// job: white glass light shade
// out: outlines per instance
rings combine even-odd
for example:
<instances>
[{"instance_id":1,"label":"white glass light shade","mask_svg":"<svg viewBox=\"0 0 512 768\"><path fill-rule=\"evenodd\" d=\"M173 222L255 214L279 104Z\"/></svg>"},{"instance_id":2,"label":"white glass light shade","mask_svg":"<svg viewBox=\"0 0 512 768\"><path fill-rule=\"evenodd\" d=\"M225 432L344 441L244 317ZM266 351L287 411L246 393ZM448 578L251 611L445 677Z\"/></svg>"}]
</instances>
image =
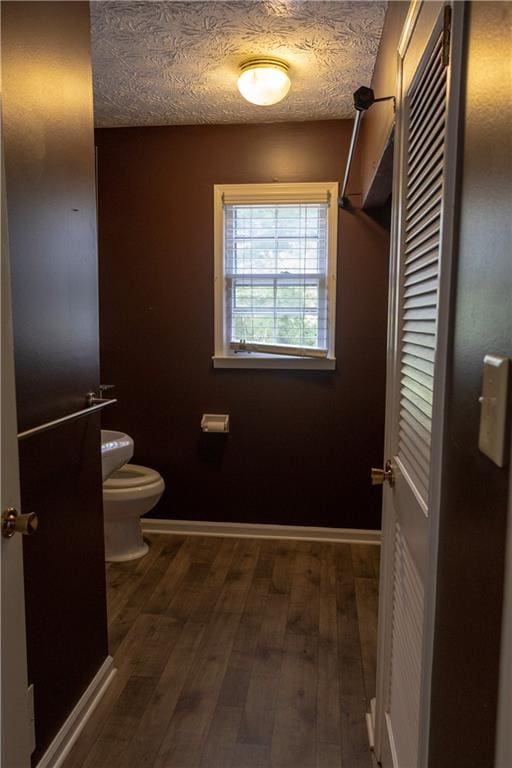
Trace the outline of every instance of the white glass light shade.
<instances>
[{"instance_id":1,"label":"white glass light shade","mask_svg":"<svg viewBox=\"0 0 512 768\"><path fill-rule=\"evenodd\" d=\"M277 103L286 96L290 88L291 82L287 73L288 67L284 62L268 59L247 62L242 66L238 84L239 91L246 100L256 105L267 106Z\"/></svg>"}]
</instances>

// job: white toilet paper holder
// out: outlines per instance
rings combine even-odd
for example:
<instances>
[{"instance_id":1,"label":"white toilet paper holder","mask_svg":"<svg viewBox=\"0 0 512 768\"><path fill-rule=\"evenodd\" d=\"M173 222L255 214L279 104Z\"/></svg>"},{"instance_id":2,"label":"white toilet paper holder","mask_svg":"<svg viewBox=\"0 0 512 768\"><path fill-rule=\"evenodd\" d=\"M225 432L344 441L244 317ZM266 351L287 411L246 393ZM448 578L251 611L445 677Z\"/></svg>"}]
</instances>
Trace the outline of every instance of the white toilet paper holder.
<instances>
[{"instance_id":1,"label":"white toilet paper holder","mask_svg":"<svg viewBox=\"0 0 512 768\"><path fill-rule=\"evenodd\" d=\"M201 428L203 432L222 433L229 433L229 415L225 414L203 414L201 421Z\"/></svg>"}]
</instances>

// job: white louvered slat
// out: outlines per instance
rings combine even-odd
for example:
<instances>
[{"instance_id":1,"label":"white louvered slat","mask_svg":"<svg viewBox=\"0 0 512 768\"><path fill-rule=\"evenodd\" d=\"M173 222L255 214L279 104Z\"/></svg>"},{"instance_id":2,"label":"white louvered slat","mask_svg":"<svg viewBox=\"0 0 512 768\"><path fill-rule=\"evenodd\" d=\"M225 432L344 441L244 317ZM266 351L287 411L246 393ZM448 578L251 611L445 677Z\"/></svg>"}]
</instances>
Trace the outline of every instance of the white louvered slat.
<instances>
[{"instance_id":1,"label":"white louvered slat","mask_svg":"<svg viewBox=\"0 0 512 768\"><path fill-rule=\"evenodd\" d=\"M402 369L403 374L408 376L411 379L422 385L429 390L432 396L433 383L431 375L430 375L419 370L413 365L407 365L405 359L403 364Z\"/></svg>"},{"instance_id":2,"label":"white louvered slat","mask_svg":"<svg viewBox=\"0 0 512 768\"><path fill-rule=\"evenodd\" d=\"M410 426L411 430L415 433L419 443L421 442L426 446L430 447L430 420L411 402L406 398L402 398L403 411L402 415L402 419Z\"/></svg>"},{"instance_id":3,"label":"white louvered slat","mask_svg":"<svg viewBox=\"0 0 512 768\"><path fill-rule=\"evenodd\" d=\"M433 60L431 69L424 72L423 76L420 80L416 92L422 92L422 99L409 98L410 105L409 128L410 137L414 139L417 133L423 130L423 126L430 121L432 115L440 101L444 82L444 73L442 70L442 58L440 50Z\"/></svg>"},{"instance_id":4,"label":"white louvered slat","mask_svg":"<svg viewBox=\"0 0 512 768\"><path fill-rule=\"evenodd\" d=\"M401 432L400 437L402 445L402 456L407 458L408 466L413 468L415 475L416 488L424 492L428 489L428 461L422 463L419 459L420 455L413 443L417 442L414 438L410 440L405 432Z\"/></svg>"},{"instance_id":5,"label":"white louvered slat","mask_svg":"<svg viewBox=\"0 0 512 768\"><path fill-rule=\"evenodd\" d=\"M411 411L416 415L417 420L424 424L425 428L429 428L431 421L431 405L421 397L411 388L407 386L402 386L402 393L403 399L408 401L409 405L416 410ZM410 384L410 380L404 376L404 381Z\"/></svg>"},{"instance_id":6,"label":"white louvered slat","mask_svg":"<svg viewBox=\"0 0 512 768\"><path fill-rule=\"evenodd\" d=\"M405 282L406 290L409 286L413 286L419 283L429 280L430 278L437 277L438 272L437 261L433 265L431 264L425 267L419 272L413 269L406 269L406 278ZM437 279L436 281L436 287L437 285Z\"/></svg>"},{"instance_id":7,"label":"white louvered slat","mask_svg":"<svg viewBox=\"0 0 512 768\"><path fill-rule=\"evenodd\" d=\"M410 296L410 297L404 300L404 309L412 308L417 307L424 307L435 306L435 302L433 300L431 294L427 293L414 296Z\"/></svg>"},{"instance_id":8,"label":"white louvered slat","mask_svg":"<svg viewBox=\"0 0 512 768\"><path fill-rule=\"evenodd\" d=\"M442 176L444 165L443 159L441 159L435 164L428 167L426 172L422 175L421 179L416 182L413 189L408 190L408 197L407 208L409 212L416 206L417 202L429 188L429 187L437 182Z\"/></svg>"},{"instance_id":9,"label":"white louvered slat","mask_svg":"<svg viewBox=\"0 0 512 768\"><path fill-rule=\"evenodd\" d=\"M410 143L410 161L411 167L415 167L416 162L424 157L426 152L427 147L431 145L438 137L441 132L443 132L445 123L445 103L441 102L432 115L432 125L427 127L423 132L416 134L415 141Z\"/></svg>"},{"instance_id":10,"label":"white louvered slat","mask_svg":"<svg viewBox=\"0 0 512 768\"><path fill-rule=\"evenodd\" d=\"M442 41L438 39L437 43L433 49L429 60L425 66L417 86L412 93L408 94L409 101L413 111L410 122L414 126L415 119L423 113L424 108L430 104L432 100L432 84L436 82L436 73L438 73L441 54Z\"/></svg>"},{"instance_id":11,"label":"white louvered slat","mask_svg":"<svg viewBox=\"0 0 512 768\"><path fill-rule=\"evenodd\" d=\"M415 295L424 294L428 293L432 291L437 293L437 279L433 279L417 285L413 285L406 288L404 292L404 298L408 298Z\"/></svg>"},{"instance_id":12,"label":"white louvered slat","mask_svg":"<svg viewBox=\"0 0 512 768\"><path fill-rule=\"evenodd\" d=\"M423 234L428 232L428 238L430 238L434 232L435 227L439 226L440 210L439 203L425 213L421 220L416 220L412 226L414 227L413 232L408 232L409 226L406 230L407 235L406 240L407 248L413 250ZM411 255L407 257L410 261L414 255L411 251Z\"/></svg>"},{"instance_id":13,"label":"white louvered slat","mask_svg":"<svg viewBox=\"0 0 512 768\"><path fill-rule=\"evenodd\" d=\"M428 102L427 107L411 119L410 128L410 151L414 150L417 146L417 141L427 133L427 127L430 127L430 134L432 134L432 129L436 121L435 115L439 112L440 108L443 103L444 94L443 93L443 81L436 82L429 96L432 100Z\"/></svg>"},{"instance_id":14,"label":"white louvered slat","mask_svg":"<svg viewBox=\"0 0 512 768\"><path fill-rule=\"evenodd\" d=\"M394 585L393 592L391 660L391 670L390 685L391 690L390 707L391 722L400 724L400 738L395 741L398 763L401 768L411 768L417 764L417 738L419 727L423 613L424 609L424 592L421 580L399 523L397 521L395 529Z\"/></svg>"},{"instance_id":15,"label":"white louvered slat","mask_svg":"<svg viewBox=\"0 0 512 768\"><path fill-rule=\"evenodd\" d=\"M423 335L411 333L403 333L404 351L407 346L406 342L415 346L418 348L417 354L427 360L433 361L435 356L435 342L434 337L430 337Z\"/></svg>"},{"instance_id":16,"label":"white louvered slat","mask_svg":"<svg viewBox=\"0 0 512 768\"><path fill-rule=\"evenodd\" d=\"M438 244L437 235L438 237L440 214L432 215L424 218L411 232L405 234L405 261L407 265L419 255L431 251Z\"/></svg>"},{"instance_id":17,"label":"white louvered slat","mask_svg":"<svg viewBox=\"0 0 512 768\"><path fill-rule=\"evenodd\" d=\"M403 274L401 286L400 387L398 454L417 492L427 508L430 470L430 438L432 423L433 383L437 327L440 235L442 218L443 177L445 144L446 72L442 58L442 35L433 47L431 54L407 99L406 144L406 175L404 187L404 217L402 241L402 262Z\"/></svg>"},{"instance_id":18,"label":"white louvered slat","mask_svg":"<svg viewBox=\"0 0 512 768\"><path fill-rule=\"evenodd\" d=\"M438 140L425 149L425 156L413 166L409 165L409 172L408 187L412 194L414 190L424 178L424 170L436 166L438 161L443 159L444 151L444 136L440 136Z\"/></svg>"},{"instance_id":19,"label":"white louvered slat","mask_svg":"<svg viewBox=\"0 0 512 768\"><path fill-rule=\"evenodd\" d=\"M438 191L442 188L442 176L440 176L436 183L427 189L422 197L416 204L414 210L407 213L406 220L408 223L408 230L410 229L422 220L424 216L430 212L432 206L439 203Z\"/></svg>"},{"instance_id":20,"label":"white louvered slat","mask_svg":"<svg viewBox=\"0 0 512 768\"><path fill-rule=\"evenodd\" d=\"M411 247L410 251L406 251L406 275L411 275L428 266L433 264L437 265L437 233L430 237L428 242L424 243L422 247L416 248ZM425 279L425 275L421 275L421 279Z\"/></svg>"},{"instance_id":21,"label":"white louvered slat","mask_svg":"<svg viewBox=\"0 0 512 768\"><path fill-rule=\"evenodd\" d=\"M427 335L432 337L432 344L435 345L435 322L430 321L414 320L409 319L405 313L404 317L404 321L403 325L404 331L414 333Z\"/></svg>"},{"instance_id":22,"label":"white louvered slat","mask_svg":"<svg viewBox=\"0 0 512 768\"><path fill-rule=\"evenodd\" d=\"M433 307L426 305L428 306L421 306L414 308L405 308L405 317L410 320L428 320L435 319L436 315L436 311L435 307Z\"/></svg>"},{"instance_id":23,"label":"white louvered slat","mask_svg":"<svg viewBox=\"0 0 512 768\"><path fill-rule=\"evenodd\" d=\"M422 402L418 407L426 413L426 415L430 416L432 408L432 400L433 394L431 388L425 386L417 381L415 376L412 376L403 368L403 379L405 383L404 388L408 390L411 395L414 395L415 398L419 398Z\"/></svg>"},{"instance_id":24,"label":"white louvered slat","mask_svg":"<svg viewBox=\"0 0 512 768\"><path fill-rule=\"evenodd\" d=\"M437 230L439 226L440 210L436 208L417 225L412 232L408 233L406 237L407 251L410 251L427 242ZM407 257L407 261L410 261L411 257Z\"/></svg>"},{"instance_id":25,"label":"white louvered slat","mask_svg":"<svg viewBox=\"0 0 512 768\"><path fill-rule=\"evenodd\" d=\"M416 418L416 421L414 415L410 412L406 420L401 419L400 423L401 431L404 432L408 430L410 435L416 440L418 449L419 452L423 452L427 461L430 461L430 452L431 436L429 432ZM410 423L415 420L414 424Z\"/></svg>"},{"instance_id":26,"label":"white louvered slat","mask_svg":"<svg viewBox=\"0 0 512 768\"><path fill-rule=\"evenodd\" d=\"M423 431L423 443L418 445L419 448L418 455L427 467L430 457L430 437L426 431ZM400 421L399 428L400 428L400 432L415 440L416 438L416 434L409 422Z\"/></svg>"},{"instance_id":27,"label":"white louvered slat","mask_svg":"<svg viewBox=\"0 0 512 768\"><path fill-rule=\"evenodd\" d=\"M410 345L404 345L404 353L402 359L403 364L415 368L416 370L426 372L432 380L434 365L429 361L424 359L417 354L417 350Z\"/></svg>"}]
</instances>

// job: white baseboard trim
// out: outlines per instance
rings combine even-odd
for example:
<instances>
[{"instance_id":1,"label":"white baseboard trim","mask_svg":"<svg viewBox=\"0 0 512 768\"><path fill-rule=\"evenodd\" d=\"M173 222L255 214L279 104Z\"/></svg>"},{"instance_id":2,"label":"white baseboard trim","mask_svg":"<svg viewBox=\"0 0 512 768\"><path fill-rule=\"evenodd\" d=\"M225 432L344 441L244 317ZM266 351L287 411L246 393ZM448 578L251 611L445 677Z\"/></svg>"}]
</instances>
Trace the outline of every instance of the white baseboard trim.
<instances>
[{"instance_id":1,"label":"white baseboard trim","mask_svg":"<svg viewBox=\"0 0 512 768\"><path fill-rule=\"evenodd\" d=\"M44 754L37 764L36 768L60 768L71 749L115 675L117 671L113 666L113 658L109 654L68 717Z\"/></svg>"},{"instance_id":2,"label":"white baseboard trim","mask_svg":"<svg viewBox=\"0 0 512 768\"><path fill-rule=\"evenodd\" d=\"M371 751L374 751L375 743L374 738L374 734L372 718L370 713L366 713L365 718L366 716L366 724L369 747Z\"/></svg>"},{"instance_id":3,"label":"white baseboard trim","mask_svg":"<svg viewBox=\"0 0 512 768\"><path fill-rule=\"evenodd\" d=\"M372 530L280 525L218 522L142 518L142 532L151 533L177 534L212 536L293 540L328 542L361 543L380 545L381 535L380 530Z\"/></svg>"},{"instance_id":4,"label":"white baseboard trim","mask_svg":"<svg viewBox=\"0 0 512 768\"><path fill-rule=\"evenodd\" d=\"M370 712L366 714L366 722L369 745L371 751L375 751L375 734L374 729L376 706L376 699L372 697L370 704Z\"/></svg>"},{"instance_id":5,"label":"white baseboard trim","mask_svg":"<svg viewBox=\"0 0 512 768\"><path fill-rule=\"evenodd\" d=\"M385 714L386 722L386 733L388 740L388 747L392 758L393 768L399 768L397 753L394 738L390 717L388 713Z\"/></svg>"}]
</instances>

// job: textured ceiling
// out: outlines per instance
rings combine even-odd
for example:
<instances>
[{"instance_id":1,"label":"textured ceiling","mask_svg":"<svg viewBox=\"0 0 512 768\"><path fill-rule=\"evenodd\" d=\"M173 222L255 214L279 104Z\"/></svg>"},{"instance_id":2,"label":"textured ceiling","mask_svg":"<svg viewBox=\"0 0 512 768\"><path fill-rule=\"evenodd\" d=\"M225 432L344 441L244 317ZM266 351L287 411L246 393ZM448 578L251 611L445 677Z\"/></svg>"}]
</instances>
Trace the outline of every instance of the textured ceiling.
<instances>
[{"instance_id":1,"label":"textured ceiling","mask_svg":"<svg viewBox=\"0 0 512 768\"><path fill-rule=\"evenodd\" d=\"M108 126L262 122L353 117L352 93L358 86L370 84L386 8L385 2L303 0L183 1L179 0L138 2L111 0L95 0L91 5L95 109L97 126ZM277 105L266 107L251 105L240 96L236 86L239 64L254 56L275 56L289 63L292 86L288 96Z\"/></svg>"}]
</instances>

